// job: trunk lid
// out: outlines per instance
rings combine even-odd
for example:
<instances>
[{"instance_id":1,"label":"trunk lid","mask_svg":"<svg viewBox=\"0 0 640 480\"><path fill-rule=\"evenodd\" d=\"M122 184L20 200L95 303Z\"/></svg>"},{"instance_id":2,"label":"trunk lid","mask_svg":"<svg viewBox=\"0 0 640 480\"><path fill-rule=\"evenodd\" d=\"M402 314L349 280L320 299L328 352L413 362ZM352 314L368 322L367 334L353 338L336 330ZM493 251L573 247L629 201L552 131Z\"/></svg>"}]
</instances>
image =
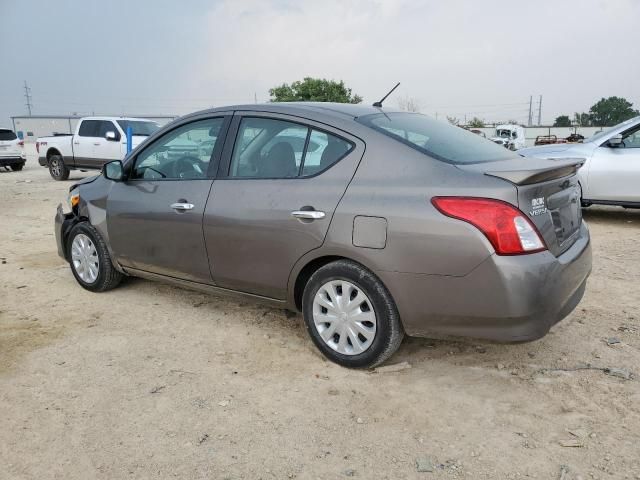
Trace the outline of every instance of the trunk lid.
<instances>
[{"instance_id":1,"label":"trunk lid","mask_svg":"<svg viewBox=\"0 0 640 480\"><path fill-rule=\"evenodd\" d=\"M519 157L512 160L462 165L457 165L461 169L503 179L513 184L517 190L518 206L538 229L550 252L557 256L570 248L578 237L582 219L580 200L580 187L578 183L577 170L583 166L585 160L577 158L566 159L553 159L523 158Z\"/></svg>"}]
</instances>

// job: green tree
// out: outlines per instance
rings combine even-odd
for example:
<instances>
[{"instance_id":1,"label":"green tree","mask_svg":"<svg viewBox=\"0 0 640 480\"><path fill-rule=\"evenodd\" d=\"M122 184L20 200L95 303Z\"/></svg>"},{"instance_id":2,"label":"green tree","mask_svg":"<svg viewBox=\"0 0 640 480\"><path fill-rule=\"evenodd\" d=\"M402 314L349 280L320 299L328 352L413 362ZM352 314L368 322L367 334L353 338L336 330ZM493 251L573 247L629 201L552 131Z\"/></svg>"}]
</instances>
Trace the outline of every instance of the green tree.
<instances>
[{"instance_id":1,"label":"green tree","mask_svg":"<svg viewBox=\"0 0 640 480\"><path fill-rule=\"evenodd\" d=\"M349 103L359 103L363 100L359 95L353 94L351 89L346 87L343 81L337 82L333 80L311 78L306 76L302 81L296 81L291 84L284 84L270 89L270 101L275 102L302 101L328 102Z\"/></svg>"},{"instance_id":2,"label":"green tree","mask_svg":"<svg viewBox=\"0 0 640 480\"><path fill-rule=\"evenodd\" d=\"M448 116L446 117L449 123L453 125L458 126L460 125L460 119L456 118L458 117L450 116Z\"/></svg>"},{"instance_id":3,"label":"green tree","mask_svg":"<svg viewBox=\"0 0 640 480\"><path fill-rule=\"evenodd\" d=\"M620 97L614 97L603 98L591 107L589 112L593 126L612 126L638 115L638 111L632 108L633 104L625 99Z\"/></svg>"},{"instance_id":4,"label":"green tree","mask_svg":"<svg viewBox=\"0 0 640 480\"><path fill-rule=\"evenodd\" d=\"M589 114L587 113L581 113L575 112L574 115L574 122L579 126L591 126L591 118Z\"/></svg>"},{"instance_id":5,"label":"green tree","mask_svg":"<svg viewBox=\"0 0 640 480\"><path fill-rule=\"evenodd\" d=\"M553 125L555 127L571 127L571 120L568 115L563 115L556 117L556 118Z\"/></svg>"},{"instance_id":6,"label":"green tree","mask_svg":"<svg viewBox=\"0 0 640 480\"><path fill-rule=\"evenodd\" d=\"M485 128L485 121L477 117L475 117L468 122L467 126L471 128Z\"/></svg>"}]
</instances>

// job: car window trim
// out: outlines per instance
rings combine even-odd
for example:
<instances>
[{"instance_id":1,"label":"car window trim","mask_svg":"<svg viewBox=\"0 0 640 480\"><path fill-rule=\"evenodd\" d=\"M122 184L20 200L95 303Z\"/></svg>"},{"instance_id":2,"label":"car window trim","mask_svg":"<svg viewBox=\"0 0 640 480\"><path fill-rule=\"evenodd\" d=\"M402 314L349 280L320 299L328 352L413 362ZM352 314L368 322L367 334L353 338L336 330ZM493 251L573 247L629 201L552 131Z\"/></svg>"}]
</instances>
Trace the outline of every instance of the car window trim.
<instances>
[{"instance_id":1,"label":"car window trim","mask_svg":"<svg viewBox=\"0 0 640 480\"><path fill-rule=\"evenodd\" d=\"M356 142L330 130L317 125L317 122L309 123L304 118L279 113L241 110L234 112L230 128L226 135L230 138L233 138L233 141L226 142L225 149L218 173L215 178L221 180L301 180L313 178L322 174L340 162L344 158L354 152L358 148ZM230 176L231 163L233 154L238 137L241 122L243 118L264 118L283 121L300 125L308 129L307 136L304 147L298 176L294 177L236 177ZM340 139L349 144L351 148L329 166L311 175L302 176L301 174L311 133L314 130Z\"/></svg>"},{"instance_id":2,"label":"car window trim","mask_svg":"<svg viewBox=\"0 0 640 480\"><path fill-rule=\"evenodd\" d=\"M223 142L216 141L209 160L209 164L205 176L200 178L161 178L155 179L133 178L127 178L126 183L160 181L164 182L169 181L187 181L210 180L215 179L215 175L222 156L224 146L228 134L232 116L231 112L217 112L217 114L185 119L185 121L177 123L167 130L158 130L159 135L144 146L144 148L133 156L127 159L125 169L128 177L135 167L139 156L161 139L166 135L186 125L207 120L221 119L223 120L218 138Z\"/></svg>"}]
</instances>

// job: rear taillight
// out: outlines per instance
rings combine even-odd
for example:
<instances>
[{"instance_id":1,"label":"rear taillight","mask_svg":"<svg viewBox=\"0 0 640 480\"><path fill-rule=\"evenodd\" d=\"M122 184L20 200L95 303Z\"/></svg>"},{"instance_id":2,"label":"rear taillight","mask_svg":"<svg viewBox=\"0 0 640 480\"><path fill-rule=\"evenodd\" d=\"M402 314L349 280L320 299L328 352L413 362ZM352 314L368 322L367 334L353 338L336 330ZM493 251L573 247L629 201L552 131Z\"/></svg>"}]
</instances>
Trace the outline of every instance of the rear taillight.
<instances>
[{"instance_id":1,"label":"rear taillight","mask_svg":"<svg viewBox=\"0 0 640 480\"><path fill-rule=\"evenodd\" d=\"M40 143L41 142L36 142L36 147L37 153L39 153Z\"/></svg>"},{"instance_id":2,"label":"rear taillight","mask_svg":"<svg viewBox=\"0 0 640 480\"><path fill-rule=\"evenodd\" d=\"M24 147L24 141L22 140L21 139L18 143L18 144L20 147Z\"/></svg>"},{"instance_id":3,"label":"rear taillight","mask_svg":"<svg viewBox=\"0 0 640 480\"><path fill-rule=\"evenodd\" d=\"M536 228L522 212L512 205L503 201L494 199L467 197L432 197L432 204L444 215L470 223L480 230L490 241L498 255L514 255L538 252L547 249Z\"/></svg>"}]
</instances>

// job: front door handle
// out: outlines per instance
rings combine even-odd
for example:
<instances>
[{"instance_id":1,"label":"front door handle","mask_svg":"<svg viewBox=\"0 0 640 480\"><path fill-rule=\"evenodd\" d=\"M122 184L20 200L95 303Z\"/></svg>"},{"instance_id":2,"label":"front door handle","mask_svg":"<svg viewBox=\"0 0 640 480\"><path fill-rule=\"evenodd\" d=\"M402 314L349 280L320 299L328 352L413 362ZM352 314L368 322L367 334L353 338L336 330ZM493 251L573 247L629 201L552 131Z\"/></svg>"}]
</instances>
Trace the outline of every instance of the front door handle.
<instances>
[{"instance_id":1,"label":"front door handle","mask_svg":"<svg viewBox=\"0 0 640 480\"><path fill-rule=\"evenodd\" d=\"M186 211L194 209L194 205L190 203L177 202L172 204L171 203L170 207L175 210L182 211Z\"/></svg>"},{"instance_id":2,"label":"front door handle","mask_svg":"<svg viewBox=\"0 0 640 480\"><path fill-rule=\"evenodd\" d=\"M321 219L325 217L325 212L321 211L311 210L301 210L299 211L295 211L291 212L291 215L296 218L312 220Z\"/></svg>"}]
</instances>

